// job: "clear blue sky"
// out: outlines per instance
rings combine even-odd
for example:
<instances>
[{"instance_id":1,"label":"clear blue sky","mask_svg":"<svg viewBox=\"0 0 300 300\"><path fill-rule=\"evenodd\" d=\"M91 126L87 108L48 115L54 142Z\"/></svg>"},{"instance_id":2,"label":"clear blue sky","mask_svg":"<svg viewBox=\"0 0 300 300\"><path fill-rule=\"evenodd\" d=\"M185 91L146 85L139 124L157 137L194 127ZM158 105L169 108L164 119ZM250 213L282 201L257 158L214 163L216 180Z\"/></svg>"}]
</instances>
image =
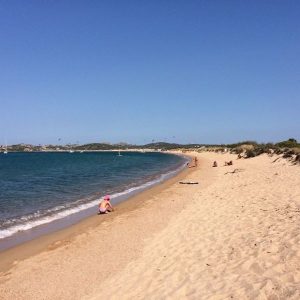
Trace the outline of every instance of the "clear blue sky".
<instances>
[{"instance_id":1,"label":"clear blue sky","mask_svg":"<svg viewBox=\"0 0 300 300\"><path fill-rule=\"evenodd\" d=\"M0 144L6 140L9 144L22 142L29 143L57 143L60 137L62 143L83 143L95 141L145 143L154 140L187 143L229 143L248 139L263 142L278 141L292 137L300 140L300 0L202 1L142 1L37 1L0 1Z\"/></svg>"}]
</instances>

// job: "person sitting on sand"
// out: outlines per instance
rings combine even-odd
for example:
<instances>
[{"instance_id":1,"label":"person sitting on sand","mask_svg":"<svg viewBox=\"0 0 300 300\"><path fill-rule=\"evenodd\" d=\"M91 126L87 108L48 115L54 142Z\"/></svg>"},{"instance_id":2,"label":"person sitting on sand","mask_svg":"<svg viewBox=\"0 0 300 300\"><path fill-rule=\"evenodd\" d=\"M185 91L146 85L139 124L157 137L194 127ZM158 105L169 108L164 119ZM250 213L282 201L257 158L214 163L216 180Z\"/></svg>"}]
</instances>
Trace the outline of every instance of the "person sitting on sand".
<instances>
[{"instance_id":1,"label":"person sitting on sand","mask_svg":"<svg viewBox=\"0 0 300 300\"><path fill-rule=\"evenodd\" d=\"M225 160L225 166L229 166L234 164L233 163L232 161L226 162Z\"/></svg>"},{"instance_id":2,"label":"person sitting on sand","mask_svg":"<svg viewBox=\"0 0 300 300\"><path fill-rule=\"evenodd\" d=\"M114 210L110 202L110 196L108 195L107 194L99 204L99 213L97 214L105 214L109 212L112 212Z\"/></svg>"},{"instance_id":3,"label":"person sitting on sand","mask_svg":"<svg viewBox=\"0 0 300 300\"><path fill-rule=\"evenodd\" d=\"M214 160L213 167L217 167L217 162L215 161Z\"/></svg>"},{"instance_id":4,"label":"person sitting on sand","mask_svg":"<svg viewBox=\"0 0 300 300\"><path fill-rule=\"evenodd\" d=\"M190 161L192 162L187 164L189 168L197 167L197 163L198 161L197 157L194 157L192 161Z\"/></svg>"}]
</instances>

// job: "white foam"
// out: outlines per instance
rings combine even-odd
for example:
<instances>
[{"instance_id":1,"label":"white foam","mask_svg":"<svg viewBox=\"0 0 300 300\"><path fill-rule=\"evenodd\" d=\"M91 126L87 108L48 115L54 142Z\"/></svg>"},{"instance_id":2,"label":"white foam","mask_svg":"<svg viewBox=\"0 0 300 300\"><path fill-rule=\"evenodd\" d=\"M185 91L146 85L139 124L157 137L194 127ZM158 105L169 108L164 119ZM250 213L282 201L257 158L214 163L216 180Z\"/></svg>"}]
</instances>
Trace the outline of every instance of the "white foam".
<instances>
[{"instance_id":1,"label":"white foam","mask_svg":"<svg viewBox=\"0 0 300 300\"><path fill-rule=\"evenodd\" d=\"M6 238L18 232L25 231L33 228L37 226L49 223L59 219L61 219L84 210L97 206L101 198L94 200L93 201L70 208L64 210L49 216L42 217L31 221L29 221L33 216L37 217L40 213L36 213L30 216L24 216L20 218L21 220L27 222L12 226L6 229L0 230L0 239ZM169 173L162 174L157 178L151 181L145 183L139 186L133 187L121 192L111 195L112 199L118 198L122 196L127 196L131 194L140 190L143 190L173 176L174 175L184 168L185 164L179 168L173 171L167 172ZM47 212L54 212L61 209L66 207L60 206L55 207Z\"/></svg>"}]
</instances>

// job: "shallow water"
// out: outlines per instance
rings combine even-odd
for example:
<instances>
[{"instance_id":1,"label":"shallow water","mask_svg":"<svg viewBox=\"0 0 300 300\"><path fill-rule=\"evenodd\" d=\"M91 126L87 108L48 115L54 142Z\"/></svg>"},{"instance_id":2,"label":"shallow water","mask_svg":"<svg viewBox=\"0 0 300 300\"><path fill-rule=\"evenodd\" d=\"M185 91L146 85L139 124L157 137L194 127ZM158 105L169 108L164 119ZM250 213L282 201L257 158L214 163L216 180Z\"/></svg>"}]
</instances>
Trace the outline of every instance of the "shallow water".
<instances>
[{"instance_id":1,"label":"shallow water","mask_svg":"<svg viewBox=\"0 0 300 300\"><path fill-rule=\"evenodd\" d=\"M21 230L25 230L77 212L86 209L95 205L103 195L110 194L114 197L125 194L148 184L162 179L162 175L177 169L185 163L185 158L173 155L154 152L143 153L137 152L124 152L121 157L115 152L86 152L84 153L11 153L0 155L0 238L7 237Z\"/></svg>"}]
</instances>

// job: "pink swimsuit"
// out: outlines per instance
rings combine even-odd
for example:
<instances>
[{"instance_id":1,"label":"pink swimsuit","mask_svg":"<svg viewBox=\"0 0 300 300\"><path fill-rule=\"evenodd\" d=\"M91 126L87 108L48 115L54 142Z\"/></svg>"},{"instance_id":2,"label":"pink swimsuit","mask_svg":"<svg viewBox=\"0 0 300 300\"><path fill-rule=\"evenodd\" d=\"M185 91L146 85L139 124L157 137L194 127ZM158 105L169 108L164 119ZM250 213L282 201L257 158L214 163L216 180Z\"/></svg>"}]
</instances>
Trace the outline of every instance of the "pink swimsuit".
<instances>
[{"instance_id":1,"label":"pink swimsuit","mask_svg":"<svg viewBox=\"0 0 300 300\"><path fill-rule=\"evenodd\" d=\"M99 210L100 213L104 213L108 210L106 208L100 207Z\"/></svg>"}]
</instances>

